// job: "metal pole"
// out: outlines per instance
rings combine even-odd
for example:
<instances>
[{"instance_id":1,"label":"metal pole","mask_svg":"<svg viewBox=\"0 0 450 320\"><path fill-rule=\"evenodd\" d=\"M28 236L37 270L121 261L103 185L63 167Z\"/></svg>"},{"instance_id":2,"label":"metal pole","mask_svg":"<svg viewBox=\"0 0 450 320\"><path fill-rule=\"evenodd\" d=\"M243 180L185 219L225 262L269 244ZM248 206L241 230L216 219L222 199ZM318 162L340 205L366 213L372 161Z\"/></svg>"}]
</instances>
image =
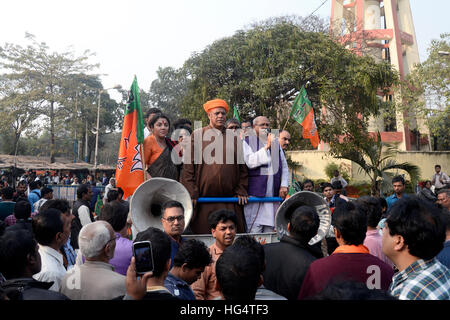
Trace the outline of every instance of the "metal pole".
<instances>
[{"instance_id":1,"label":"metal pole","mask_svg":"<svg viewBox=\"0 0 450 320\"><path fill-rule=\"evenodd\" d=\"M99 128L99 119L100 109L101 95L102 91L103 90L99 89L98 100L97 118L96 137L95 151L94 162L94 169L98 168L97 167L97 160L98 146Z\"/></svg>"},{"instance_id":2,"label":"metal pole","mask_svg":"<svg viewBox=\"0 0 450 320\"><path fill-rule=\"evenodd\" d=\"M238 203L239 198L235 197L201 197L197 199L197 203ZM248 199L248 203L267 202L282 202L283 200L282 198L278 197L249 197Z\"/></svg>"}]
</instances>

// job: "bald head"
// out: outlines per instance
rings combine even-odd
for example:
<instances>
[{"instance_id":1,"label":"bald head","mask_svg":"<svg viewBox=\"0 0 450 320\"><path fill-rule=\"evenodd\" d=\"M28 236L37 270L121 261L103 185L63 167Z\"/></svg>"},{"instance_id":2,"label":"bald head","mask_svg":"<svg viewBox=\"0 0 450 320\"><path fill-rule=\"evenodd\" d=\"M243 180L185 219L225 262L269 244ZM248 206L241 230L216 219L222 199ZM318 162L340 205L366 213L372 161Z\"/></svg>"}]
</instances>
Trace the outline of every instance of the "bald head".
<instances>
[{"instance_id":1,"label":"bald head","mask_svg":"<svg viewBox=\"0 0 450 320\"><path fill-rule=\"evenodd\" d=\"M279 137L279 141L280 145L283 150L286 150L290 142L291 138L291 137L288 131L284 130L283 129L280 133Z\"/></svg>"},{"instance_id":2,"label":"bald head","mask_svg":"<svg viewBox=\"0 0 450 320\"><path fill-rule=\"evenodd\" d=\"M108 252L105 252L106 246L110 244L115 235L112 226L108 222L104 221L95 221L97 222L90 223L84 226L80 231L78 240L81 253L86 259L91 260L103 260L107 256L110 260L110 247ZM112 251L113 254L115 247L115 245Z\"/></svg>"}]
</instances>

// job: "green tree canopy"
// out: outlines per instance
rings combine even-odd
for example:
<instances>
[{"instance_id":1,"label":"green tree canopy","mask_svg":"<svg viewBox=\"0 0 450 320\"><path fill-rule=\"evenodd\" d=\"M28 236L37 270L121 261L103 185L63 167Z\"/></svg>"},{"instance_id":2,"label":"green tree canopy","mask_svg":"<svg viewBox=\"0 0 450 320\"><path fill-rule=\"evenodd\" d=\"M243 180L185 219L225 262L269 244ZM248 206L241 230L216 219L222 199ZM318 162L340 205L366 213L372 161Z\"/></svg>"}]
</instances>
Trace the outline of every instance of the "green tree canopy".
<instances>
[{"instance_id":1,"label":"green tree canopy","mask_svg":"<svg viewBox=\"0 0 450 320\"><path fill-rule=\"evenodd\" d=\"M412 115L425 119L428 126L433 137L434 150L450 150L450 137L448 130L450 123L450 33L445 33L441 35L439 40L433 39L427 51L429 55L426 61L420 64L410 73L405 81L401 85L403 99L403 104L399 105L402 109ZM411 120L407 118L406 121Z\"/></svg>"},{"instance_id":2,"label":"green tree canopy","mask_svg":"<svg viewBox=\"0 0 450 320\"><path fill-rule=\"evenodd\" d=\"M203 103L209 99L220 98L224 99L232 106L238 106L241 119L263 114L270 119L273 128L282 128L288 118L292 102L302 85L306 85L308 96L313 105L320 138L331 143L343 135L355 137L361 131L366 132L369 116L378 114L382 105L381 100L376 96L379 90L387 90L397 80L397 76L388 63L376 63L371 57L358 57L331 39L324 23L314 19L310 21L297 17L284 17L271 19L253 25L247 29L237 31L233 36L217 40L202 51L192 55L179 70L168 69L174 73L185 77L185 81L175 80L182 85L184 94L182 99L167 90L167 101L175 100L180 101L181 115L192 120L202 120L204 124L207 119L202 107ZM293 137L293 147L298 147L301 136L301 127L292 121L287 126ZM176 84L164 78L156 82L167 83L168 88L177 88ZM232 117L232 108L228 116ZM325 115L321 114L324 107Z\"/></svg>"}]
</instances>

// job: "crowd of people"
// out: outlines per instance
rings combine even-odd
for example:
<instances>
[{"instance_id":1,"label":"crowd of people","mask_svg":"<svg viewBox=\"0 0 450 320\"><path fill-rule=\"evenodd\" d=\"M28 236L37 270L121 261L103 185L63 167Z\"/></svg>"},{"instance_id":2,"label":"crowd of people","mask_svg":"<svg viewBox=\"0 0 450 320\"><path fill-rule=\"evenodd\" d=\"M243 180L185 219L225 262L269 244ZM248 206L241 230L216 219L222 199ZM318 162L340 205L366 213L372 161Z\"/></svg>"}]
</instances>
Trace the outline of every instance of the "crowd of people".
<instances>
[{"instance_id":1,"label":"crowd of people","mask_svg":"<svg viewBox=\"0 0 450 320\"><path fill-rule=\"evenodd\" d=\"M287 217L287 233L276 242L262 245L252 235L276 231L275 216L280 202L249 203L249 197L287 199L289 186L287 162L284 153L291 140L287 130L275 135L268 117L260 116L248 121L225 120L229 106L224 100L217 99L205 102L204 109L210 121L208 126L193 131L189 120L179 119L174 125L179 137L170 140L170 118L153 108L147 114L144 150L147 178L164 177L178 181L185 186L192 199L194 211L188 227L183 204L173 199L162 204L159 214L162 229L151 227L130 236L131 218L129 205L114 178L108 179L103 197L104 202L99 214L94 216L92 204L93 184L88 183L77 186L77 199L73 204L64 199L54 199L50 188L41 185L36 181L20 182L15 190L8 186L2 189L0 207L0 299L17 300L258 300L450 300L450 180L437 164L436 173L418 194L405 194L405 178L397 175L392 181L394 193L387 198L366 196L351 200L344 194L347 183L337 171L331 182L316 186L312 180L303 180L302 190L318 193L331 210L331 225L325 237L314 245L309 242L319 231L320 219L316 208L304 204L292 208ZM151 243L152 271L138 273L134 244L147 241ZM218 203L196 202L201 197L233 197L236 202ZM210 234L214 242L208 247L202 241L185 236L188 228L191 234Z\"/></svg>"}]
</instances>

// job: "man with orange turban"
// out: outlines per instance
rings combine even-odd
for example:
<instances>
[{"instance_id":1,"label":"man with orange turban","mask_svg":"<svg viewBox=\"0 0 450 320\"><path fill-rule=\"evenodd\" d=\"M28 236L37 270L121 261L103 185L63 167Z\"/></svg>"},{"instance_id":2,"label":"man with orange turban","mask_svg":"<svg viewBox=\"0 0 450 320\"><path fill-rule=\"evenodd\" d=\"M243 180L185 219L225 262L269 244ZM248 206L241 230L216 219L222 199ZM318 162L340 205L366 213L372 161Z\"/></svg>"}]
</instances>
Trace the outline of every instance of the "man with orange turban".
<instances>
[{"instance_id":1,"label":"man with orange turban","mask_svg":"<svg viewBox=\"0 0 450 320\"><path fill-rule=\"evenodd\" d=\"M180 181L189 192L194 204L194 214L190 223L190 228L194 234L210 234L211 232L208 222L209 214L220 209L226 209L234 211L238 218L237 232L242 233L246 231L245 220L242 206L247 203L248 196L247 191L248 181L247 168L244 161L239 161L238 152L242 151L242 141L236 133L231 139L227 139L225 133L226 114L229 110L228 104L223 99L214 99L205 103L203 107L208 116L210 122L208 126L195 130L191 136L190 145L186 151L182 173ZM198 197L238 197L239 203L197 203Z\"/></svg>"}]
</instances>

